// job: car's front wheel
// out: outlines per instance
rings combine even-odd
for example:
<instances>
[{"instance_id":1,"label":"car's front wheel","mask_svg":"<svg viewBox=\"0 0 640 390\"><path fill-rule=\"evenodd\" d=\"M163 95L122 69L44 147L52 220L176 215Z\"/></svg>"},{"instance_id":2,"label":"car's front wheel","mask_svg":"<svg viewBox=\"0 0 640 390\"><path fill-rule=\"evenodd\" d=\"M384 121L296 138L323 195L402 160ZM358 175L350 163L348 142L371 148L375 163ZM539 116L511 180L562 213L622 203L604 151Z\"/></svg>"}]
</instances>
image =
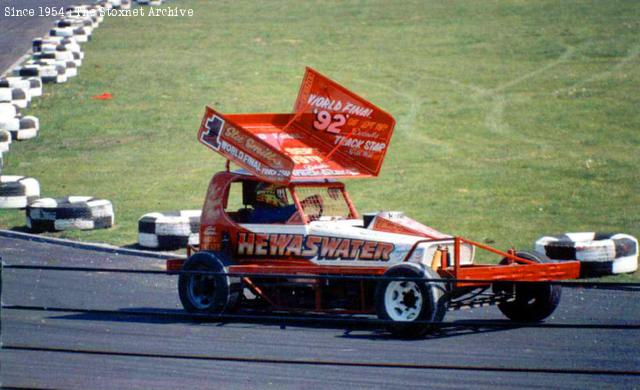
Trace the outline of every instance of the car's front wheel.
<instances>
[{"instance_id":1,"label":"car's front wheel","mask_svg":"<svg viewBox=\"0 0 640 390\"><path fill-rule=\"evenodd\" d=\"M431 328L428 323L442 321L446 312L446 298L444 283L431 281L429 279L439 279L438 274L427 268L422 268L406 265L401 265L390 269L383 275L387 277L410 278L424 278L424 281L408 280L386 280L378 284L376 291L376 308L378 317L383 320L394 321L387 328L394 335L405 338L415 338L424 336Z\"/></svg>"},{"instance_id":2,"label":"car's front wheel","mask_svg":"<svg viewBox=\"0 0 640 390\"><path fill-rule=\"evenodd\" d=\"M184 271L189 271L194 273L184 273L179 276L178 287L180 300L185 310L189 312L204 313L221 313L232 308L236 305L241 290L238 283L227 275L221 274L205 274L208 273L225 273L227 271L222 262L215 254L207 252L199 252L189 258L185 263L182 269ZM204 273L199 275L198 270Z\"/></svg>"}]
</instances>

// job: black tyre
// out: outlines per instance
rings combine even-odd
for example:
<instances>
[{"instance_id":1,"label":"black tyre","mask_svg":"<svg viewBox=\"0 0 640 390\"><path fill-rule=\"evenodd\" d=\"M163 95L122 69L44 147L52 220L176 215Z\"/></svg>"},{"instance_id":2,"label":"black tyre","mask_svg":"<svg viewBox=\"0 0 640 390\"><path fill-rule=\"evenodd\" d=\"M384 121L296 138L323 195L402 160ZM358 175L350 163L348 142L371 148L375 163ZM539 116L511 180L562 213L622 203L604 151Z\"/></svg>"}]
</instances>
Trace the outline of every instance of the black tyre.
<instances>
[{"instance_id":1,"label":"black tyre","mask_svg":"<svg viewBox=\"0 0 640 390\"><path fill-rule=\"evenodd\" d=\"M508 318L514 321L523 322L535 322L542 321L553 313L559 304L561 296L561 286L547 283L516 283L514 284L496 284L494 287L495 292L499 293L508 292L513 292L514 296L511 300L498 304L499 310ZM526 252L519 252L515 255L519 257L541 263L551 262L552 260L541 254ZM507 260L503 259L501 264L506 264Z\"/></svg>"},{"instance_id":2,"label":"black tyre","mask_svg":"<svg viewBox=\"0 0 640 390\"><path fill-rule=\"evenodd\" d=\"M215 313L217 314L232 310L238 301L241 291L241 284L238 278L232 278L227 275L215 275L181 274L178 282L179 296L184 309L189 312L202 313ZM214 253L208 252L199 252L189 258L183 266L183 271L227 272L227 270L223 263Z\"/></svg>"},{"instance_id":3,"label":"black tyre","mask_svg":"<svg viewBox=\"0 0 640 390\"><path fill-rule=\"evenodd\" d=\"M48 231L60 231L77 229L82 230L87 230L109 228L113 226L115 221L113 206L110 201L86 196L71 196L62 198L39 198L26 207L26 224L30 231L38 233Z\"/></svg>"},{"instance_id":4,"label":"black tyre","mask_svg":"<svg viewBox=\"0 0 640 390\"><path fill-rule=\"evenodd\" d=\"M442 282L432 282L427 280L441 278L432 270L421 266L405 264L391 268L385 272L384 277L396 277L425 278L425 282L415 281L384 281L379 283L376 289L375 298L377 315L379 319L395 321L387 327L390 332L396 336L404 338L417 338L422 337L432 329L426 322L441 322L446 312L446 288Z\"/></svg>"}]
</instances>

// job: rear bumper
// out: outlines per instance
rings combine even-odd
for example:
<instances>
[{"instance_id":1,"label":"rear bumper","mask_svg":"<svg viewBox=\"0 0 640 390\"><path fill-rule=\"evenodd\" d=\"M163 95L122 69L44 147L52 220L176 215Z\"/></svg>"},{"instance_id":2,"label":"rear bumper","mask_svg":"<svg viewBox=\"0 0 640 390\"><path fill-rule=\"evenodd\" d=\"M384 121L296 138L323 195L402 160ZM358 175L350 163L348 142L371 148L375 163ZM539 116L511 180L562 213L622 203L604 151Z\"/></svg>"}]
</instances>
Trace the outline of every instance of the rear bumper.
<instances>
[{"instance_id":1,"label":"rear bumper","mask_svg":"<svg viewBox=\"0 0 640 390\"><path fill-rule=\"evenodd\" d=\"M468 282L461 282L457 283L458 287L478 286L490 284L499 281L524 281L535 282L574 279L580 276L580 261L567 261L565 262L534 264L522 264L514 263L506 265L484 265L462 266L458 269L457 276L457 280L468 280ZM453 275L445 269L440 275L452 277Z\"/></svg>"}]
</instances>

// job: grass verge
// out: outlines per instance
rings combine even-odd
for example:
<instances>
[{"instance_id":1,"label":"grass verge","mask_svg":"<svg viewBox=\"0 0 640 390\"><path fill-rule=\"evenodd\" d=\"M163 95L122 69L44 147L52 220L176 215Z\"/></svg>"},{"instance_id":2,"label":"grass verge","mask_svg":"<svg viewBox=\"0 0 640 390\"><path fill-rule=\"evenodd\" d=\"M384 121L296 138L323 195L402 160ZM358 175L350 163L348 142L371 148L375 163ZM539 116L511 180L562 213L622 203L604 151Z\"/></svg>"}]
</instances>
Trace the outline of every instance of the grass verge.
<instances>
[{"instance_id":1,"label":"grass verge","mask_svg":"<svg viewBox=\"0 0 640 390\"><path fill-rule=\"evenodd\" d=\"M117 226L110 230L60 233L56 236L126 245L137 241L137 219L145 212L200 208L210 175L223 168L223 160L198 144L195 135L205 104L226 112L289 112L306 65L312 66L391 112L399 120L385 166L379 179L349 182L352 197L361 211L397 209L443 231L490 243L500 248L529 248L539 235L576 231L615 231L640 236L640 137L639 52L640 22L636 16L640 7L635 1L487 1L481 2L389 1L281 1L257 2L182 0L169 6L194 9L195 17L108 17L84 48L87 55L78 77L63 85L47 86L45 96L35 101L29 113L40 118L42 131L37 139L14 144L6 157L5 174L29 175L40 180L43 196L90 195L114 201ZM0 209L0 228L19 228L25 224L24 212ZM115 99L108 101L91 100L91 96L111 91Z\"/></svg>"}]
</instances>

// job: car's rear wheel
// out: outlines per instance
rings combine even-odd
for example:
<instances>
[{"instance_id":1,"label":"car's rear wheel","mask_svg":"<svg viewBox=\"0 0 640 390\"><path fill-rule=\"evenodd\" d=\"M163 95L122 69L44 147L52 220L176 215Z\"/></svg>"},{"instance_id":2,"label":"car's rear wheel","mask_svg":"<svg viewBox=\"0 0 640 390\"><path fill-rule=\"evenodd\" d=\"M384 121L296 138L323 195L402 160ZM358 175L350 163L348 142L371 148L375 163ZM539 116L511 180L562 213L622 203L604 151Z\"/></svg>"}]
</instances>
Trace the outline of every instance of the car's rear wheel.
<instances>
[{"instance_id":1,"label":"car's rear wheel","mask_svg":"<svg viewBox=\"0 0 640 390\"><path fill-rule=\"evenodd\" d=\"M215 274L217 275L195 273L197 271L216 273L226 273L227 271L222 262L215 254L208 252L199 252L189 258L183 267L182 271L195 271L191 273L180 274L178 284L179 296L184 309L189 312L202 313L214 313L216 314L231 310L237 304L241 289L239 282L233 278L223 274Z\"/></svg>"},{"instance_id":2,"label":"car's rear wheel","mask_svg":"<svg viewBox=\"0 0 640 390\"><path fill-rule=\"evenodd\" d=\"M385 281L379 283L376 290L376 307L378 318L394 322L386 327L394 335L405 338L413 338L422 337L432 329L428 322L441 322L446 312L445 285L440 282L429 281L429 279L439 279L438 275L430 269L416 266L403 265L390 268L383 276L388 277L424 278L426 281L393 280Z\"/></svg>"},{"instance_id":3,"label":"car's rear wheel","mask_svg":"<svg viewBox=\"0 0 640 390\"><path fill-rule=\"evenodd\" d=\"M501 283L494 286L495 293L510 293L514 295L508 300L497 305L499 310L508 318L514 321L523 322L535 322L542 321L553 313L559 304L561 296L561 286L547 283L525 283L505 284ZM544 263L553 261L543 255L535 253L523 252L519 252L515 254L519 257L539 263ZM508 261L504 258L500 264L506 264Z\"/></svg>"}]
</instances>

